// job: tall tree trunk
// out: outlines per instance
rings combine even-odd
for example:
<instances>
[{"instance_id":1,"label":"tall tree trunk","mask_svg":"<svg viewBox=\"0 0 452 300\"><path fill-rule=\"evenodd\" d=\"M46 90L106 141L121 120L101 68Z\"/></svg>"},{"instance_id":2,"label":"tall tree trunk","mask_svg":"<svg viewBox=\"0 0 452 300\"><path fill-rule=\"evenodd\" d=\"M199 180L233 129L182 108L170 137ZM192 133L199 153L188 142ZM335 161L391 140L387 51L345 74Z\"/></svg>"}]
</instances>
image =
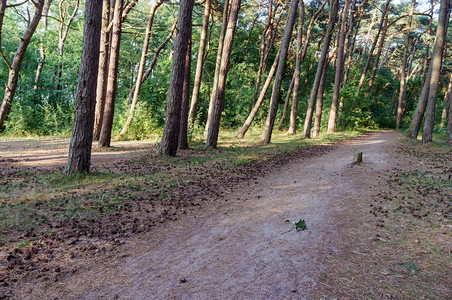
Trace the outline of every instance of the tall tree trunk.
<instances>
[{"instance_id":1,"label":"tall tree trunk","mask_svg":"<svg viewBox=\"0 0 452 300\"><path fill-rule=\"evenodd\" d=\"M225 0L224 2L223 15L221 32L219 38L217 55L216 60L216 64L213 83L212 90L209 103L207 120L205 127L204 136L207 136L213 111L214 105L217 89L219 73L220 69L225 37L229 16L229 0Z\"/></svg>"},{"instance_id":2,"label":"tall tree trunk","mask_svg":"<svg viewBox=\"0 0 452 300\"><path fill-rule=\"evenodd\" d=\"M99 138L99 145L102 147L110 147L113 122L115 102L117 87L117 77L119 61L119 55L121 36L121 29L122 25L121 18L123 7L123 0L115 0L115 4L113 22L111 42L108 71L106 96L103 120L101 132Z\"/></svg>"},{"instance_id":3,"label":"tall tree trunk","mask_svg":"<svg viewBox=\"0 0 452 300\"><path fill-rule=\"evenodd\" d=\"M275 58L268 75L257 100L251 111L244 124L237 135L239 139L243 138L246 133L251 125L264 99L272 80L277 68L280 55L280 50L279 50Z\"/></svg>"},{"instance_id":4,"label":"tall tree trunk","mask_svg":"<svg viewBox=\"0 0 452 300\"><path fill-rule=\"evenodd\" d=\"M408 27L405 40L404 50L402 64L400 79L399 97L398 98L397 112L396 129L400 129L403 116L404 106L404 97L406 93L406 85L407 59L409 44L410 35L411 31L412 18L414 10L415 0L414 0L411 6L409 19L408 23Z\"/></svg>"},{"instance_id":5,"label":"tall tree trunk","mask_svg":"<svg viewBox=\"0 0 452 300\"><path fill-rule=\"evenodd\" d=\"M191 64L192 46L191 33L190 35L190 40L188 44L185 63L185 68L183 88L182 95L181 109L180 128L179 136L178 141L178 150L184 150L189 149L188 142L188 127L189 105L190 94L191 72Z\"/></svg>"},{"instance_id":6,"label":"tall tree trunk","mask_svg":"<svg viewBox=\"0 0 452 300\"><path fill-rule=\"evenodd\" d=\"M45 0L40 0L35 3L35 10L34 15L32 19L24 33L21 39L18 47L14 56L12 64L8 65L9 69L8 80L6 86L4 95L2 103L0 107L0 133L4 131L6 122L9 114L14 96L18 83L19 73L21 68L22 62L26 53L27 48L36 29L41 18L44 4ZM2 19L3 19L1 12L2 8L4 12L3 4L0 8L0 15ZM0 20L0 24L2 24L3 20ZM6 7L6 0L5 2L5 9Z\"/></svg>"},{"instance_id":7,"label":"tall tree trunk","mask_svg":"<svg viewBox=\"0 0 452 300\"><path fill-rule=\"evenodd\" d=\"M292 93L293 88L295 79L295 71L294 74L289 85L289 88L286 95L284 103L282 115L278 125L278 130L282 130L282 128L284 124L285 119L287 115L287 111L289 104L290 97Z\"/></svg>"},{"instance_id":8,"label":"tall tree trunk","mask_svg":"<svg viewBox=\"0 0 452 300\"><path fill-rule=\"evenodd\" d=\"M375 55L374 63L373 65L371 74L368 85L368 92L370 92L373 86L374 81L378 67L380 59L381 54L384 46L385 41L388 28L387 26L389 17L389 11L387 8L385 11L385 15L384 22L382 26L384 28L380 38L376 56Z\"/></svg>"},{"instance_id":9,"label":"tall tree trunk","mask_svg":"<svg viewBox=\"0 0 452 300\"><path fill-rule=\"evenodd\" d=\"M206 46L208 28L209 26L210 8L211 4L211 0L206 0L204 4L205 5L204 16L203 20L199 46L197 62L196 66L196 70L192 95L189 114L190 126L193 127L196 117L199 98L199 94L201 85L202 74L204 62L204 54Z\"/></svg>"},{"instance_id":10,"label":"tall tree trunk","mask_svg":"<svg viewBox=\"0 0 452 300\"><path fill-rule=\"evenodd\" d=\"M318 137L320 132L321 121L323 109L324 87L325 89L326 75L327 71L329 62L328 57L327 60L324 65L322 72L321 80L317 94L316 109L314 121L313 133L312 136L314 137Z\"/></svg>"},{"instance_id":11,"label":"tall tree trunk","mask_svg":"<svg viewBox=\"0 0 452 300\"><path fill-rule=\"evenodd\" d=\"M311 133L312 119L314 107L320 83L324 65L326 62L327 55L330 44L333 31L336 22L338 11L338 0L332 0L331 4L329 20L326 34L323 41L323 46L317 69L317 70L312 90L311 91L307 111L305 119L303 137L307 138L311 138Z\"/></svg>"},{"instance_id":12,"label":"tall tree trunk","mask_svg":"<svg viewBox=\"0 0 452 300\"><path fill-rule=\"evenodd\" d=\"M141 84L143 84L150 75L154 67L161 52L166 46L171 39L175 31L176 27L177 21L176 21L171 29L169 34L163 42L159 45L154 54L153 58L151 62L144 73L141 80ZM136 84L134 84L130 90L129 94L128 95L128 102L132 104L132 101L136 86Z\"/></svg>"},{"instance_id":13,"label":"tall tree trunk","mask_svg":"<svg viewBox=\"0 0 452 300\"><path fill-rule=\"evenodd\" d=\"M80 173L88 173L90 169L91 150L92 144L94 117L96 98L96 89L98 69L101 28L102 6L102 2L97 0L86 0L85 9L85 19L83 41L82 54L76 98L75 107L75 114L71 139L67 163L65 169L65 174Z\"/></svg>"},{"instance_id":14,"label":"tall tree trunk","mask_svg":"<svg viewBox=\"0 0 452 300\"><path fill-rule=\"evenodd\" d=\"M303 50L301 49L303 42L303 34L304 12L304 2L301 0L299 3L299 16L297 32L297 51L296 64L294 74L294 87L292 97L292 101L290 117L289 125L288 134L291 135L295 134L296 130L296 124L298 104L298 99L300 84L301 64L306 54L308 45L310 40L310 34L312 29L313 19L318 12L319 16L321 10L318 10L313 16L307 30L305 44ZM322 10L324 5L322 4Z\"/></svg>"},{"instance_id":15,"label":"tall tree trunk","mask_svg":"<svg viewBox=\"0 0 452 300\"><path fill-rule=\"evenodd\" d=\"M396 105L396 98L398 90L399 89L395 89L393 92L393 94L391 100L391 105L389 110L389 114L394 114L394 108Z\"/></svg>"},{"instance_id":16,"label":"tall tree trunk","mask_svg":"<svg viewBox=\"0 0 452 300\"><path fill-rule=\"evenodd\" d=\"M422 86L424 85L426 77L427 71L427 69L429 65L429 59L430 41L432 34L432 26L435 3L434 0L431 0L431 5L430 16L429 25L427 33L426 46L425 54L423 63L422 80Z\"/></svg>"},{"instance_id":17,"label":"tall tree trunk","mask_svg":"<svg viewBox=\"0 0 452 300\"><path fill-rule=\"evenodd\" d=\"M216 148L217 146L221 115L223 111L226 82L231 51L234 39L234 34L241 4L241 0L232 0L224 41L224 42L217 85L215 98L214 100L212 113L210 121L206 143L206 148Z\"/></svg>"},{"instance_id":18,"label":"tall tree trunk","mask_svg":"<svg viewBox=\"0 0 452 300\"><path fill-rule=\"evenodd\" d=\"M34 83L34 89L35 91L38 87L38 82L41 76L42 71L46 57L45 49L43 44L45 32L47 31L48 23L48 16L51 4L53 0L48 0L43 10L44 21L43 28L42 30L43 34L40 38L40 48L39 46L40 57L37 68Z\"/></svg>"},{"instance_id":19,"label":"tall tree trunk","mask_svg":"<svg viewBox=\"0 0 452 300\"><path fill-rule=\"evenodd\" d=\"M348 80L352 60L355 49L356 41L358 35L361 22L362 19L364 15L364 8L367 1L368 0L363 0L363 1L360 6L357 13L358 15L357 17L358 19L355 25L354 22L354 18L355 18L354 14L352 14L353 20L352 25L350 28L351 31L355 27L354 32L350 46L348 48L347 63L345 64L346 68L345 70L343 82L343 86L345 86Z\"/></svg>"},{"instance_id":20,"label":"tall tree trunk","mask_svg":"<svg viewBox=\"0 0 452 300\"><path fill-rule=\"evenodd\" d=\"M449 96L449 104L448 113L449 117L447 129L447 141L448 143L452 143L452 93L450 93Z\"/></svg>"},{"instance_id":21,"label":"tall tree trunk","mask_svg":"<svg viewBox=\"0 0 452 300\"><path fill-rule=\"evenodd\" d=\"M346 23L350 2L349 0L345 0L345 4L343 18L343 22L339 33L340 37L339 44L335 77L334 89L331 108L328 123L327 133L331 133L335 132L336 128L337 113L341 86L343 77L344 65L344 59L345 37L347 29ZM388 4L390 0L387 0Z\"/></svg>"},{"instance_id":22,"label":"tall tree trunk","mask_svg":"<svg viewBox=\"0 0 452 300\"><path fill-rule=\"evenodd\" d=\"M163 134L161 142L157 151L159 154L171 156L175 156L177 152L180 128L181 106L186 65L187 51L188 45L191 38L192 26L192 13L194 4L194 0L181 1L177 23L178 31L173 46L174 48L170 79L170 84L168 89L167 98L166 120Z\"/></svg>"},{"instance_id":23,"label":"tall tree trunk","mask_svg":"<svg viewBox=\"0 0 452 300\"><path fill-rule=\"evenodd\" d=\"M114 12L114 1L108 0L103 0L102 23L100 43L99 66L97 82L96 100L95 117L93 133L93 139L98 142L102 126L105 103L105 98L107 89L108 71L108 65L110 49L110 32L108 28L110 21L110 15L113 10Z\"/></svg>"},{"instance_id":24,"label":"tall tree trunk","mask_svg":"<svg viewBox=\"0 0 452 300\"><path fill-rule=\"evenodd\" d=\"M65 0L60 0L58 5L59 11L59 19L60 25L58 33L58 44L57 49L58 59L57 72L57 77L56 90L62 90L61 81L63 69L62 63L62 59L64 55L64 45L67 38L68 34L71 24L75 17L79 8L79 0L75 0L74 7L72 13L69 13L69 8L73 5L69 4L66 7L64 4ZM68 18L66 21L66 16Z\"/></svg>"},{"instance_id":25,"label":"tall tree trunk","mask_svg":"<svg viewBox=\"0 0 452 300\"><path fill-rule=\"evenodd\" d=\"M443 108L441 116L441 127L445 127L446 125L446 120L448 116L448 112L449 102L451 101L452 97L452 71L449 75L449 79L445 95L444 96L443 104ZM449 118L451 117L449 114Z\"/></svg>"},{"instance_id":26,"label":"tall tree trunk","mask_svg":"<svg viewBox=\"0 0 452 300\"><path fill-rule=\"evenodd\" d=\"M429 91L423 133L422 142L427 143L432 142L436 104L439 81L443 56L443 52L450 11L450 0L441 0L439 16L436 34L435 44L433 49L431 66L432 70L429 85Z\"/></svg>"},{"instance_id":27,"label":"tall tree trunk","mask_svg":"<svg viewBox=\"0 0 452 300\"><path fill-rule=\"evenodd\" d=\"M296 18L297 12L297 8L299 0L292 0L291 5L287 19L283 39L281 45L281 51L277 69L273 86L272 94L270 102L270 106L267 118L261 139L260 143L266 144L270 143L275 120L278 108L280 97L282 79L287 57L287 54Z\"/></svg>"},{"instance_id":28,"label":"tall tree trunk","mask_svg":"<svg viewBox=\"0 0 452 300\"><path fill-rule=\"evenodd\" d=\"M316 61L317 57L321 47L321 40L318 44L317 48L312 58L312 60L310 65L306 73L306 75L304 83L306 85L308 83L309 79L309 77Z\"/></svg>"},{"instance_id":29,"label":"tall tree trunk","mask_svg":"<svg viewBox=\"0 0 452 300\"><path fill-rule=\"evenodd\" d=\"M384 10L382 14L380 23L375 37L370 50L369 55L363 70L362 73L357 89L358 94L363 85L369 67L372 59L373 53L376 47L380 34L382 30L385 26L385 22L387 22L387 14L389 13L389 9L390 1L392 0L387 0L386 3ZM383 35L382 37L381 41L383 41L384 37Z\"/></svg>"},{"instance_id":30,"label":"tall tree trunk","mask_svg":"<svg viewBox=\"0 0 452 300\"><path fill-rule=\"evenodd\" d=\"M151 6L149 14L148 21L145 33L145 37L142 49L142 52L138 69L137 80L136 78L135 88L127 120L121 131L118 136L118 139L122 138L126 133L131 124L133 119L136 106L140 92L143 80L142 80L145 70L146 60L148 53L149 44L151 37L153 23L156 10L163 4L164 0L159 0Z\"/></svg>"}]
</instances>

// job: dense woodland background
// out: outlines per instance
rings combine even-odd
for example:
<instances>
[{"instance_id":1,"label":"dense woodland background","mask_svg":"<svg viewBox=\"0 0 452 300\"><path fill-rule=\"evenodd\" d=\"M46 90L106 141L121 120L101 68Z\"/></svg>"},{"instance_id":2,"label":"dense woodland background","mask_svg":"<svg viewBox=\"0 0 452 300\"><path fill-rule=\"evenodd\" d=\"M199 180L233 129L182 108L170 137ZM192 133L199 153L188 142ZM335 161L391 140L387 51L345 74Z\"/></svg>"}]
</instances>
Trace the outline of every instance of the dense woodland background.
<instances>
[{"instance_id":1,"label":"dense woodland background","mask_svg":"<svg viewBox=\"0 0 452 300\"><path fill-rule=\"evenodd\" d=\"M275 126L282 130L288 130L294 90L292 80L297 61L297 49L301 53L306 46L305 56L300 65L298 99L296 117L297 134L301 134L311 92L317 77L316 72L334 4L338 5L337 18L333 23L331 41L326 54L327 62L324 84L323 101L320 131L326 131L333 97L341 30L345 27L344 62L343 78L340 86L338 118L336 128L342 130L361 128L395 128L399 97L403 100L400 128L408 128L421 95L423 83L428 75L428 69L434 46L441 3L437 1L380 1L376 0L328 1L313 0L298 4L296 20L290 35L286 64L281 79L281 92L277 98L278 109ZM83 36L85 0L37 0L31 1L1 0L3 7L0 11L1 37L0 86L5 87L8 81L9 67L27 29L32 23L35 12L42 6L42 16L27 48L20 69L17 86L3 135L69 135L72 128ZM180 5L174 1L132 1L124 1L121 11L121 28L112 138L116 137L127 122L137 79L148 23L152 25L143 73L152 65L152 70L142 83L133 118L127 131L121 134L120 139L144 139L163 132L174 46L175 26ZM224 109L221 119L221 128L240 129L247 118L266 80L282 42L289 15L291 1L257 0L242 0L230 56L225 93ZM203 23L206 15L206 4L210 7L207 23L206 40L196 115L191 115L188 127L188 137L204 132L213 85L225 3L218 0L195 2L192 15L192 24L190 100L193 92ZM446 132L452 73L452 33L449 25L445 38L435 112L435 132ZM267 118L273 85L271 84L251 126L262 126ZM111 1L109 21L107 42L100 41L110 48L114 19L114 5L123 1ZM301 45L296 37L301 23ZM447 21L450 16L450 8L445 10ZM350 9L344 17L344 8L349 5ZM319 107L312 117L320 116ZM373 72L376 78L368 85Z\"/></svg>"}]
</instances>

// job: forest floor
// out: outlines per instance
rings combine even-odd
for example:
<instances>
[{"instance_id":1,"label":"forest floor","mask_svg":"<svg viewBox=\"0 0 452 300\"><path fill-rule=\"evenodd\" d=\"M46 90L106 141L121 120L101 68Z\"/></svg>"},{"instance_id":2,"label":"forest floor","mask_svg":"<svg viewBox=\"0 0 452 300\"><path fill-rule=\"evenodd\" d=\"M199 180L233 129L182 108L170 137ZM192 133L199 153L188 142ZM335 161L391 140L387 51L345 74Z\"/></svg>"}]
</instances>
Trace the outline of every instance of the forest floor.
<instances>
[{"instance_id":1,"label":"forest floor","mask_svg":"<svg viewBox=\"0 0 452 300\"><path fill-rule=\"evenodd\" d=\"M66 157L67 139L23 140L0 140L0 299L249 299L451 299L452 292L452 146L436 142L427 146L405 138L399 132L382 131L347 140L297 146L288 142L284 155L279 155L272 147L224 148L214 151L188 150L175 159L159 158L149 154L153 147L144 142L118 144L111 150L94 149L92 175L65 177L59 174ZM307 230L291 230L293 221L306 220ZM363 163L352 165L353 155L363 151ZM240 163L228 164L232 152Z\"/></svg>"}]
</instances>

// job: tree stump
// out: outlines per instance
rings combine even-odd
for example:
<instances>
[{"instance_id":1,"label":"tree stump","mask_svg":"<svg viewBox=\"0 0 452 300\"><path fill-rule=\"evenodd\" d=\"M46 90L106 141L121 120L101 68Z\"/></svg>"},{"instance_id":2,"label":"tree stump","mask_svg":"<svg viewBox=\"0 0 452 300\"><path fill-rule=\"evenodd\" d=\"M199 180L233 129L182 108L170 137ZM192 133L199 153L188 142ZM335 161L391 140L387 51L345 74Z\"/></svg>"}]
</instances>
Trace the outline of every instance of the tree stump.
<instances>
[{"instance_id":1,"label":"tree stump","mask_svg":"<svg viewBox=\"0 0 452 300\"><path fill-rule=\"evenodd\" d=\"M354 155L353 162L352 164L357 164L362 163L362 152L358 152L358 153Z\"/></svg>"}]
</instances>

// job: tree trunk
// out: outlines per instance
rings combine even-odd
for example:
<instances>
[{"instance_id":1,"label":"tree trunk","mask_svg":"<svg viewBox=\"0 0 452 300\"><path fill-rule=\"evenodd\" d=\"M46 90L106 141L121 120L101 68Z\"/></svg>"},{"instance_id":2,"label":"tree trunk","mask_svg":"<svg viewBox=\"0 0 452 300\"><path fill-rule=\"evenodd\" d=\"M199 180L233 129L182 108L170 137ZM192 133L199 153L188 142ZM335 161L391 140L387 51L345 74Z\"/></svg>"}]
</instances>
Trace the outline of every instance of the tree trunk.
<instances>
[{"instance_id":1,"label":"tree trunk","mask_svg":"<svg viewBox=\"0 0 452 300\"><path fill-rule=\"evenodd\" d=\"M439 81L443 56L443 52L445 41L446 33L448 25L450 9L450 0L441 0L439 16L436 34L436 38L432 54L432 59L431 66L432 70L429 85L429 90L428 97L425 120L424 124L422 142L427 143L432 142L436 104Z\"/></svg>"},{"instance_id":2,"label":"tree trunk","mask_svg":"<svg viewBox=\"0 0 452 300\"><path fill-rule=\"evenodd\" d=\"M96 89L98 69L101 28L102 6L102 2L95 0L86 0L85 9L85 20L81 63L79 72L79 76L75 106L75 114L67 164L66 163L65 174L80 173L88 173L90 169L91 150L92 144L94 117L96 98Z\"/></svg>"},{"instance_id":3,"label":"tree trunk","mask_svg":"<svg viewBox=\"0 0 452 300\"><path fill-rule=\"evenodd\" d=\"M236 137L240 139L244 137L255 117L264 99L272 80L277 68L280 55L280 50L279 50L276 56L268 75L266 81L263 86L259 96L244 124Z\"/></svg>"},{"instance_id":4,"label":"tree trunk","mask_svg":"<svg viewBox=\"0 0 452 300\"><path fill-rule=\"evenodd\" d=\"M141 84L143 84L150 75L156 63L160 53L165 47L171 39L175 31L176 27L177 21L176 21L171 29L170 33L169 34L166 38L158 47L155 52L152 60L150 64L143 75L141 80ZM134 84L130 90L130 91L128 95L128 103L132 103L132 101L136 86L136 84Z\"/></svg>"},{"instance_id":5,"label":"tree trunk","mask_svg":"<svg viewBox=\"0 0 452 300\"><path fill-rule=\"evenodd\" d=\"M415 0L414 0L411 6L407 32L405 40L404 50L401 70L400 83L398 102L397 108L397 112L396 129L400 129L403 116L404 106L404 98L406 91L406 77L407 59L409 44L410 35L411 31L412 18L414 10Z\"/></svg>"},{"instance_id":6,"label":"tree trunk","mask_svg":"<svg viewBox=\"0 0 452 300\"><path fill-rule=\"evenodd\" d=\"M337 113L340 93L340 88L342 83L344 67L344 59L345 37L347 29L346 22L350 2L349 0L345 0L345 4L343 18L343 22L339 33L340 37L337 57L337 61L335 77L334 89L331 108L328 123L327 133L331 133L335 132L336 128ZM390 0L387 0L388 4Z\"/></svg>"},{"instance_id":7,"label":"tree trunk","mask_svg":"<svg viewBox=\"0 0 452 300\"><path fill-rule=\"evenodd\" d=\"M183 86L181 107L180 128L178 143L178 150L184 150L189 149L188 142L188 126L189 104L190 94L191 72L191 63L192 47L191 32L190 34L190 39L188 44L185 63L184 78Z\"/></svg>"},{"instance_id":8,"label":"tree trunk","mask_svg":"<svg viewBox=\"0 0 452 300\"><path fill-rule=\"evenodd\" d=\"M363 0L358 10L358 19L355 25L353 21L352 24L354 24L350 27L350 30L352 30L354 25L355 30L352 39L350 46L348 49L347 63L345 64L346 68L344 75L343 84L343 86L345 86L348 80L350 68L355 48L356 41L359 31L361 21L364 15L364 8L367 1L368 0ZM354 21L354 17L355 18L353 14L353 19Z\"/></svg>"},{"instance_id":9,"label":"tree trunk","mask_svg":"<svg viewBox=\"0 0 452 300\"><path fill-rule=\"evenodd\" d=\"M48 15L50 7L51 4L53 0L48 0L45 6L43 11L44 21L42 32L43 32L43 36L40 37L40 48L39 46L40 57L37 68L34 83L34 89L35 91L38 87L38 82L41 76L42 71L46 57L45 50L43 42L43 38L47 30L48 24ZM1 32L1 27L0 30Z\"/></svg>"},{"instance_id":10,"label":"tree trunk","mask_svg":"<svg viewBox=\"0 0 452 300\"><path fill-rule=\"evenodd\" d=\"M216 148L217 146L221 115L223 111L226 82L231 51L234 39L234 33L241 4L241 0L232 0L231 4L231 8L228 19L226 33L225 33L223 49L221 59L218 79L215 97L213 104L212 114L211 116L206 143L206 148Z\"/></svg>"},{"instance_id":11,"label":"tree trunk","mask_svg":"<svg viewBox=\"0 0 452 300\"><path fill-rule=\"evenodd\" d=\"M101 131L99 138L99 145L102 147L110 147L114 113L115 102L117 87L117 79L119 60L119 55L121 36L121 29L122 25L121 18L123 6L123 0L115 0L113 23L111 41L109 60L107 83L107 87L103 119Z\"/></svg>"},{"instance_id":12,"label":"tree trunk","mask_svg":"<svg viewBox=\"0 0 452 300\"><path fill-rule=\"evenodd\" d=\"M195 77L189 114L190 126L193 127L196 117L199 98L199 94L201 85L202 74L204 62L204 55L206 44L208 27L209 27L210 8L211 4L211 0L206 0L204 6L205 4L204 16L203 20L201 33L200 37L200 41L197 60Z\"/></svg>"},{"instance_id":13,"label":"tree trunk","mask_svg":"<svg viewBox=\"0 0 452 300\"><path fill-rule=\"evenodd\" d=\"M449 109L448 113L449 117L447 131L447 141L448 143L452 143L452 93L450 93L449 96Z\"/></svg>"},{"instance_id":14,"label":"tree trunk","mask_svg":"<svg viewBox=\"0 0 452 300\"><path fill-rule=\"evenodd\" d=\"M432 26L435 3L434 0L431 0L431 5L430 16L429 25L427 33L426 46L425 54L423 63L422 82L422 86L424 85L426 77L427 71L427 69L429 65L429 57L430 41L432 34Z\"/></svg>"},{"instance_id":15,"label":"tree trunk","mask_svg":"<svg viewBox=\"0 0 452 300\"><path fill-rule=\"evenodd\" d=\"M260 143L266 144L270 143L275 120L278 108L280 97L282 79L285 67L287 56L288 49L290 44L292 34L297 14L297 8L299 0L292 0L291 5L287 19L283 39L280 47L281 51L275 76L269 110L267 118L261 139Z\"/></svg>"},{"instance_id":16,"label":"tree trunk","mask_svg":"<svg viewBox=\"0 0 452 300\"><path fill-rule=\"evenodd\" d=\"M289 105L290 96L291 96L294 84L295 78L295 71L294 73L291 80L291 81L289 85L289 88L287 92L284 104L283 109L282 115L278 125L278 130L282 130L283 125L287 114L287 110Z\"/></svg>"},{"instance_id":17,"label":"tree trunk","mask_svg":"<svg viewBox=\"0 0 452 300\"><path fill-rule=\"evenodd\" d=\"M65 8L64 4L65 0L60 0L58 8L59 8L59 19L60 25L58 33L58 44L57 49L58 59L57 72L57 77L56 90L62 90L61 82L62 72L63 72L62 59L64 55L64 45L67 38L68 34L71 24L75 17L79 8L79 0L75 0L74 8L71 14L69 14L69 8L72 5L68 4ZM66 15L69 18L66 22Z\"/></svg>"},{"instance_id":18,"label":"tree trunk","mask_svg":"<svg viewBox=\"0 0 452 300\"><path fill-rule=\"evenodd\" d=\"M394 114L394 108L396 104L396 98L398 90L399 89L395 89L392 96L390 109L389 110L389 114Z\"/></svg>"},{"instance_id":19,"label":"tree trunk","mask_svg":"<svg viewBox=\"0 0 452 300\"><path fill-rule=\"evenodd\" d=\"M151 6L148 21L145 33L145 37L142 49L142 52L138 69L137 80L136 78L135 88L127 120L121 131L118 136L118 140L125 135L132 122L134 115L134 113L143 81L142 79L144 74L149 45L155 13L158 7L162 5L164 0L159 0Z\"/></svg>"},{"instance_id":20,"label":"tree trunk","mask_svg":"<svg viewBox=\"0 0 452 300\"><path fill-rule=\"evenodd\" d=\"M373 53L376 47L380 34L382 30L385 26L385 22L387 22L387 15L389 11L390 0L387 0L386 3L384 10L382 14L380 23L375 37L370 50L369 55L363 70L357 89L358 94L363 85L369 67L372 59ZM381 41L385 40L384 39L384 36L383 35Z\"/></svg>"},{"instance_id":21,"label":"tree trunk","mask_svg":"<svg viewBox=\"0 0 452 300\"><path fill-rule=\"evenodd\" d=\"M96 100L95 117L93 133L93 139L98 142L102 126L105 103L105 98L107 89L108 69L108 65L110 49L110 34L108 29L110 21L110 14L114 9L114 2L109 0L103 0L102 25L100 43L99 66L97 82Z\"/></svg>"},{"instance_id":22,"label":"tree trunk","mask_svg":"<svg viewBox=\"0 0 452 300\"><path fill-rule=\"evenodd\" d=\"M373 66L368 86L368 92L370 92L373 86L374 81L378 67L378 66L380 59L381 54L384 46L386 36L388 28L387 26L389 17L389 9L385 10L385 16L383 26L383 31L381 34L380 42L379 43L377 53L375 57Z\"/></svg>"},{"instance_id":23,"label":"tree trunk","mask_svg":"<svg viewBox=\"0 0 452 300\"><path fill-rule=\"evenodd\" d=\"M0 107L0 133L4 131L5 127L5 122L7 121L16 89L18 84L19 74L24 57L28 46L41 18L44 4L44 0L40 0L35 3L35 12L33 17L22 37L13 59L12 63L9 67L9 71L8 78L2 103ZM4 7L0 7L0 14L1 16L1 11ZM2 24L4 20L0 20L0 24ZM3 16L0 17L3 19ZM6 0L5 3L6 6ZM1 42L1 36L0 39Z\"/></svg>"},{"instance_id":24,"label":"tree trunk","mask_svg":"<svg viewBox=\"0 0 452 300\"><path fill-rule=\"evenodd\" d=\"M258 96L260 84L262 79L262 75L267 68L268 58L270 54L273 47L276 36L281 19L284 14L286 4L282 4L281 12L276 19L276 13L281 3L276 1L273 11L271 4L274 1L271 1L269 7L269 17L267 25L264 30L262 36L261 41L261 45L259 50L260 56L260 63L258 71L257 79L255 85L255 91L253 99L252 106L256 103Z\"/></svg>"},{"instance_id":25,"label":"tree trunk","mask_svg":"<svg viewBox=\"0 0 452 300\"><path fill-rule=\"evenodd\" d=\"M225 0L224 4L223 13L222 25L221 32L219 37L218 52L217 50L216 64L213 83L212 90L209 103L207 120L206 122L204 136L207 136L213 111L214 105L217 89L219 73L220 69L225 37L227 27L229 14L229 0Z\"/></svg>"},{"instance_id":26,"label":"tree trunk","mask_svg":"<svg viewBox=\"0 0 452 300\"><path fill-rule=\"evenodd\" d=\"M329 61L327 57L327 60L324 65L322 72L321 80L317 94L316 109L314 122L313 133L313 137L318 137L320 132L321 121L322 115L323 105L324 91L326 79L326 75L328 67Z\"/></svg>"},{"instance_id":27,"label":"tree trunk","mask_svg":"<svg viewBox=\"0 0 452 300\"><path fill-rule=\"evenodd\" d=\"M297 32L297 51L296 64L294 74L294 87L292 97L292 101L290 117L288 133L290 135L296 134L296 124L298 104L298 99L300 84L301 64L306 54L308 45L310 40L310 35L312 28L313 21L314 17L317 18L321 11L320 9L315 13L311 19L308 29L306 33L306 39L303 50L301 52L301 47L303 43L303 34L304 12L304 2L299 0L299 16ZM326 2L325 0L321 7L323 9L324 5Z\"/></svg>"},{"instance_id":28,"label":"tree trunk","mask_svg":"<svg viewBox=\"0 0 452 300\"><path fill-rule=\"evenodd\" d=\"M446 125L446 121L448 114L448 109L450 100L451 102L452 96L452 71L449 75L449 79L446 92L444 96L443 107L442 113L441 116L441 127L445 127ZM449 114L449 118L451 117Z\"/></svg>"},{"instance_id":29,"label":"tree trunk","mask_svg":"<svg viewBox=\"0 0 452 300\"><path fill-rule=\"evenodd\" d=\"M324 65L326 62L327 55L334 27L336 22L338 11L338 0L332 0L328 25L326 34L323 41L323 46L317 69L317 70L312 90L311 91L307 110L305 119L303 137L307 138L311 138L311 131L313 111L320 83Z\"/></svg>"},{"instance_id":30,"label":"tree trunk","mask_svg":"<svg viewBox=\"0 0 452 300\"><path fill-rule=\"evenodd\" d=\"M188 45L191 38L192 26L192 13L194 4L194 0L181 1L177 24L178 30L173 47L174 48L170 79L170 84L168 89L167 98L166 120L163 134L161 142L157 151L159 154L171 156L175 156L177 152L180 128L181 106L186 65L187 51Z\"/></svg>"}]
</instances>

